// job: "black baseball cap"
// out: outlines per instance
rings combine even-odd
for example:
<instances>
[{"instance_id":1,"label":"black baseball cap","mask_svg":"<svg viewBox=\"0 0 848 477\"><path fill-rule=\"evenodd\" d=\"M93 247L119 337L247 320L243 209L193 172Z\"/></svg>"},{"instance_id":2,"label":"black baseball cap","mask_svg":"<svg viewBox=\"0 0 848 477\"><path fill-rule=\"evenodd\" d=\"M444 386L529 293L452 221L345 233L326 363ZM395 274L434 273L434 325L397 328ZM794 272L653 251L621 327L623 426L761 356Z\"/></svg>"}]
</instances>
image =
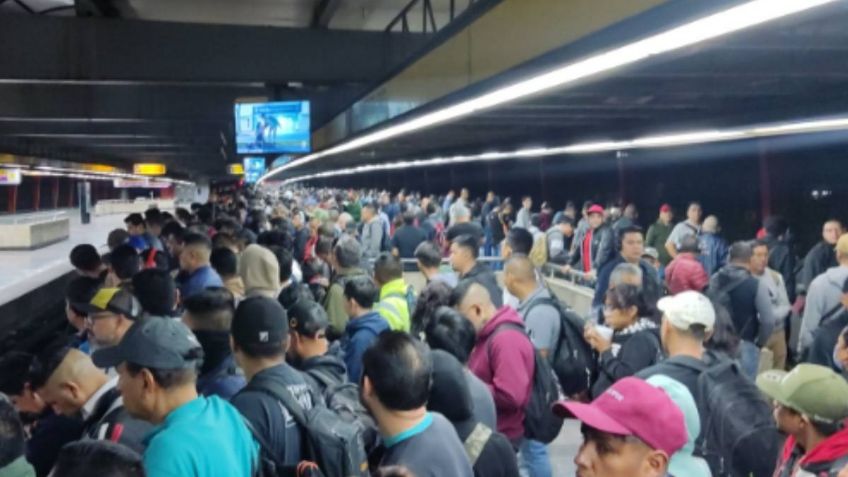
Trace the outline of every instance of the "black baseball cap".
<instances>
[{"instance_id":1,"label":"black baseball cap","mask_svg":"<svg viewBox=\"0 0 848 477\"><path fill-rule=\"evenodd\" d=\"M290 329L297 332L302 335L313 337L322 330L325 330L329 325L329 321L326 312L322 306L315 302L306 300L299 300L293 306L288 309L289 325Z\"/></svg>"},{"instance_id":2,"label":"black baseball cap","mask_svg":"<svg viewBox=\"0 0 848 477\"><path fill-rule=\"evenodd\" d=\"M71 305L76 309L89 314L100 313L108 311L114 313L125 316L130 319L136 319L141 316L142 312L141 306L137 299L127 290L123 288L104 287L99 289L90 301L86 303L72 303Z\"/></svg>"},{"instance_id":3,"label":"black baseball cap","mask_svg":"<svg viewBox=\"0 0 848 477\"><path fill-rule=\"evenodd\" d=\"M164 369L169 370L194 368L202 357L202 347L192 332L183 323L178 320L167 318L151 318L137 322L131 326L118 345L95 351L92 356L93 361L99 368L108 368L117 366L123 362L127 362L150 369Z\"/></svg>"},{"instance_id":4,"label":"black baseball cap","mask_svg":"<svg viewBox=\"0 0 848 477\"><path fill-rule=\"evenodd\" d=\"M232 337L237 344L241 345L277 343L288 337L288 319L286 311L277 300L262 296L253 296L240 302L233 318L231 329Z\"/></svg>"}]
</instances>

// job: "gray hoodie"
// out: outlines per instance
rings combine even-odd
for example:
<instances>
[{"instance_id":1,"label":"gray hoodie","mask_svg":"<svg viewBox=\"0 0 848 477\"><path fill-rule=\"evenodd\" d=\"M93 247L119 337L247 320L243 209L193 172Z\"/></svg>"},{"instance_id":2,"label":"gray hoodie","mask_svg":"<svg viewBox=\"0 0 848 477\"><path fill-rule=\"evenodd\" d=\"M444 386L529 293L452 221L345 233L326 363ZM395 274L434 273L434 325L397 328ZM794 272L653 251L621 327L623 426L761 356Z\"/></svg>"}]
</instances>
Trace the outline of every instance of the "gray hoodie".
<instances>
[{"instance_id":1,"label":"gray hoodie","mask_svg":"<svg viewBox=\"0 0 848 477\"><path fill-rule=\"evenodd\" d=\"M815 278L811 283L807 291L805 308L799 336L799 351L806 349L813 342L813 333L820 325L823 317L840 305L843 286L848 278L848 266L840 266L829 269L824 273Z\"/></svg>"}]
</instances>

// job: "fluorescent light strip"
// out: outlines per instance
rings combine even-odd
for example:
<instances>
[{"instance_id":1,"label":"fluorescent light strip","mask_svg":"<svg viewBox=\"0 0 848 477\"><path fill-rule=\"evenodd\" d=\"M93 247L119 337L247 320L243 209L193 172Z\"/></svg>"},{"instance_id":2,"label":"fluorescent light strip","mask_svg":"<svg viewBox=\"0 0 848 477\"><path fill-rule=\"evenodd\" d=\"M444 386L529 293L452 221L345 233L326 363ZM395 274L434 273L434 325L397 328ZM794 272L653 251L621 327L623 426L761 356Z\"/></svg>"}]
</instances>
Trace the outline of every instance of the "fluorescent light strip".
<instances>
[{"instance_id":1,"label":"fluorescent light strip","mask_svg":"<svg viewBox=\"0 0 848 477\"><path fill-rule=\"evenodd\" d=\"M27 174L30 175L51 175L64 177L81 178L92 178L98 180L109 180L119 178L123 179L144 180L154 180L160 182L165 182L183 185L193 185L193 182L165 177L153 177L127 173L119 172L107 172L83 170L48 166L35 166L36 171L44 172L41 174Z\"/></svg>"},{"instance_id":2,"label":"fluorescent light strip","mask_svg":"<svg viewBox=\"0 0 848 477\"><path fill-rule=\"evenodd\" d=\"M503 88L374 132L321 151L307 155L298 160L269 171L259 179L260 183L277 173L309 163L320 158L356 149L391 138L452 120L565 85L658 55L693 45L836 1L832 0L754 0L629 44L564 66Z\"/></svg>"},{"instance_id":3,"label":"fluorescent light strip","mask_svg":"<svg viewBox=\"0 0 848 477\"><path fill-rule=\"evenodd\" d=\"M533 158L560 155L573 155L635 149L657 148L730 141L757 138L842 130L848 129L848 116L833 118L817 119L722 130L707 130L665 135L648 136L626 141L607 141L583 143L553 147L544 147L503 152L494 151L473 155L462 155L377 164L371 164L301 176L284 180L283 184L330 177L351 175L369 172L435 166L470 162L487 161L521 158Z\"/></svg>"}]
</instances>

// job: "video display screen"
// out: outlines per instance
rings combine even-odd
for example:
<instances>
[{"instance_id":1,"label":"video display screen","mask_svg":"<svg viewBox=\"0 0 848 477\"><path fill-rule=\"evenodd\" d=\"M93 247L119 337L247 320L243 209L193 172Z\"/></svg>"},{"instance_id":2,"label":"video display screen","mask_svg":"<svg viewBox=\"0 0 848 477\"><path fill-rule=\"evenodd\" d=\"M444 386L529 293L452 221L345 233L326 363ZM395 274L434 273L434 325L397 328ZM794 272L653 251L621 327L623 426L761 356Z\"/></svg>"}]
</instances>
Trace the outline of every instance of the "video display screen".
<instances>
[{"instance_id":1,"label":"video display screen","mask_svg":"<svg viewBox=\"0 0 848 477\"><path fill-rule=\"evenodd\" d=\"M246 183L254 183L258 181L261 176L266 172L266 162L264 157L246 157L243 159L244 173L244 179Z\"/></svg>"},{"instance_id":2,"label":"video display screen","mask_svg":"<svg viewBox=\"0 0 848 477\"><path fill-rule=\"evenodd\" d=\"M308 153L311 149L310 126L310 103L306 101L295 101L291 102L245 103L235 103L235 129L237 153L241 154L276 153Z\"/></svg>"}]
</instances>

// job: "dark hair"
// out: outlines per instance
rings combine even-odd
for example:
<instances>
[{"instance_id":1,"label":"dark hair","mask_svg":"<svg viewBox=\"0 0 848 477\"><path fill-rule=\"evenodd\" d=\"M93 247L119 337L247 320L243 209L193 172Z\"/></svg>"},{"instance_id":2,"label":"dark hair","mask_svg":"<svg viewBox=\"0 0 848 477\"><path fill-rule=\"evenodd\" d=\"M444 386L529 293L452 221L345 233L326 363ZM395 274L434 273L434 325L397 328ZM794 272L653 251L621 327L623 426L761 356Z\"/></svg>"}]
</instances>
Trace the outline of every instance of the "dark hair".
<instances>
[{"instance_id":1,"label":"dark hair","mask_svg":"<svg viewBox=\"0 0 848 477\"><path fill-rule=\"evenodd\" d=\"M173 279L168 271L157 269L148 269L140 272L132 277L133 293L138 300L143 310L153 315L162 316L170 316L173 312L176 306L176 287Z\"/></svg>"},{"instance_id":2,"label":"dark hair","mask_svg":"<svg viewBox=\"0 0 848 477\"><path fill-rule=\"evenodd\" d=\"M270 249L277 259L279 267L279 277L281 284L291 279L293 272L293 262L294 260L292 250L279 247L273 246L268 248Z\"/></svg>"},{"instance_id":3,"label":"dark hair","mask_svg":"<svg viewBox=\"0 0 848 477\"><path fill-rule=\"evenodd\" d=\"M759 247L765 247L769 250L769 242L763 239L756 239L751 241L750 241L749 245L751 246L753 253L753 250Z\"/></svg>"},{"instance_id":4,"label":"dark hair","mask_svg":"<svg viewBox=\"0 0 848 477\"><path fill-rule=\"evenodd\" d=\"M610 306L616 309L624 310L633 307L640 309L642 304L640 289L638 286L629 284L622 283L614 287L607 291L607 297L609 298Z\"/></svg>"},{"instance_id":5,"label":"dark hair","mask_svg":"<svg viewBox=\"0 0 848 477\"><path fill-rule=\"evenodd\" d=\"M78 315L87 316L87 312L82 311L76 308L73 304L80 304L89 303L102 285L102 280L86 276L78 276L71 279L68 283L65 289L65 297L74 312Z\"/></svg>"},{"instance_id":6,"label":"dark hair","mask_svg":"<svg viewBox=\"0 0 848 477\"><path fill-rule=\"evenodd\" d=\"M12 396L20 395L29 379L30 371L35 358L32 354L18 351L6 352L0 360L0 393Z\"/></svg>"},{"instance_id":7,"label":"dark hair","mask_svg":"<svg viewBox=\"0 0 848 477\"><path fill-rule=\"evenodd\" d=\"M644 237L642 228L636 225L632 225L625 227L621 228L618 232L618 242L620 246L623 245L624 239L626 235L630 234L637 233L641 236Z\"/></svg>"},{"instance_id":8,"label":"dark hair","mask_svg":"<svg viewBox=\"0 0 848 477\"><path fill-rule=\"evenodd\" d=\"M19 416L12 403L4 398L0 398L0 468L4 467L24 455L25 447L25 439L23 427Z\"/></svg>"},{"instance_id":9,"label":"dark hair","mask_svg":"<svg viewBox=\"0 0 848 477\"><path fill-rule=\"evenodd\" d=\"M334 247L334 254L339 267L348 268L356 266L360 263L361 253L361 248L359 242L355 239L351 237L346 237L339 240Z\"/></svg>"},{"instance_id":10,"label":"dark hair","mask_svg":"<svg viewBox=\"0 0 848 477\"><path fill-rule=\"evenodd\" d=\"M141 267L141 259L137 251L132 245L126 244L116 247L111 253L109 259L110 266L118 278L122 280L127 280L140 271Z\"/></svg>"},{"instance_id":11,"label":"dark hair","mask_svg":"<svg viewBox=\"0 0 848 477\"><path fill-rule=\"evenodd\" d=\"M69 257L71 264L76 268L88 272L93 272L98 270L102 263L101 258L95 247L90 244L81 244L74 247L71 251Z\"/></svg>"},{"instance_id":12,"label":"dark hair","mask_svg":"<svg viewBox=\"0 0 848 477\"><path fill-rule=\"evenodd\" d=\"M30 384L32 389L36 390L44 386L51 375L59 367L71 348L67 344L66 339L62 339L48 344L45 348L39 352L30 367Z\"/></svg>"},{"instance_id":13,"label":"dark hair","mask_svg":"<svg viewBox=\"0 0 848 477\"><path fill-rule=\"evenodd\" d=\"M363 377L368 377L380 402L390 410L401 411L413 410L425 405L429 396L432 370L432 362L429 349L424 343L416 340L406 333L398 331L387 331L378 336L374 343L365 352L362 358L363 366Z\"/></svg>"},{"instance_id":14,"label":"dark hair","mask_svg":"<svg viewBox=\"0 0 848 477\"><path fill-rule=\"evenodd\" d=\"M737 241L731 245L728 258L730 262L749 262L753 254L753 250L751 246L748 242L742 241Z\"/></svg>"},{"instance_id":15,"label":"dark hair","mask_svg":"<svg viewBox=\"0 0 848 477\"><path fill-rule=\"evenodd\" d=\"M445 282L436 280L432 282L425 287L420 294L416 302L414 311L412 312L411 321L412 334L416 336L425 331L435 312L440 307L449 305L452 290Z\"/></svg>"},{"instance_id":16,"label":"dark hair","mask_svg":"<svg viewBox=\"0 0 848 477\"><path fill-rule=\"evenodd\" d=\"M282 248L293 249L293 240L289 234L279 229L265 231L259 234L257 238L257 244L268 247L273 246L277 246Z\"/></svg>"},{"instance_id":17,"label":"dark hair","mask_svg":"<svg viewBox=\"0 0 848 477\"><path fill-rule=\"evenodd\" d=\"M787 232L789 225L787 221L783 217L779 216L770 216L766 217L763 223L763 227L766 231L769 236L777 238L783 235Z\"/></svg>"},{"instance_id":18,"label":"dark hair","mask_svg":"<svg viewBox=\"0 0 848 477\"><path fill-rule=\"evenodd\" d=\"M192 321L198 330L222 331L229 331L235 311L234 297L226 288L218 287L212 287L187 297L183 304L187 312L191 314Z\"/></svg>"},{"instance_id":19,"label":"dark hair","mask_svg":"<svg viewBox=\"0 0 848 477\"><path fill-rule=\"evenodd\" d=\"M196 382L198 371L194 368L166 369L156 369L143 366L128 361L124 363L127 371L130 375L135 376L139 374L143 369L147 369L151 374L154 380L158 386L164 389L168 389ZM203 353L202 348L193 348L185 358L195 360L198 368L202 362Z\"/></svg>"},{"instance_id":20,"label":"dark hair","mask_svg":"<svg viewBox=\"0 0 848 477\"><path fill-rule=\"evenodd\" d=\"M290 320L295 321L299 324L300 328L296 329L290 327L290 330L294 331L303 336L313 337L327 326L319 326L319 324L328 324L328 318L327 314L323 307L314 301L304 300L298 300L292 307L287 310Z\"/></svg>"},{"instance_id":21,"label":"dark hair","mask_svg":"<svg viewBox=\"0 0 848 477\"><path fill-rule=\"evenodd\" d=\"M729 310L716 300L710 299L715 311L715 322L711 336L705 341L704 345L707 349L723 353L734 360L737 356L740 339L738 335Z\"/></svg>"},{"instance_id":22,"label":"dark hair","mask_svg":"<svg viewBox=\"0 0 848 477\"><path fill-rule=\"evenodd\" d=\"M506 239L506 244L512 249L513 253L528 255L532 248L534 240L532 234L526 229L519 227L514 227L507 232Z\"/></svg>"},{"instance_id":23,"label":"dark hair","mask_svg":"<svg viewBox=\"0 0 848 477\"><path fill-rule=\"evenodd\" d=\"M334 240L332 236L321 235L318 239L315 245L315 254L320 256L321 255L329 255L332 251Z\"/></svg>"},{"instance_id":24,"label":"dark hair","mask_svg":"<svg viewBox=\"0 0 848 477\"><path fill-rule=\"evenodd\" d=\"M345 298L354 300L361 307L367 309L372 308L378 297L378 290L376 286L370 278L366 276L357 276L347 281L344 288L344 294Z\"/></svg>"},{"instance_id":25,"label":"dark hair","mask_svg":"<svg viewBox=\"0 0 848 477\"><path fill-rule=\"evenodd\" d=\"M700 247L699 242L697 237L693 235L687 235L682 238L679 246L678 247L678 252L691 253L700 253Z\"/></svg>"},{"instance_id":26,"label":"dark hair","mask_svg":"<svg viewBox=\"0 0 848 477\"><path fill-rule=\"evenodd\" d=\"M403 277L403 270L402 265L399 259L393 255L387 252L382 252L375 261L374 266L374 276L378 282L384 284L396 279Z\"/></svg>"},{"instance_id":27,"label":"dark hair","mask_svg":"<svg viewBox=\"0 0 848 477\"><path fill-rule=\"evenodd\" d=\"M67 444L59 452L52 475L64 477L87 477L91 476L106 477L145 477L146 473L144 469L141 456L133 450L121 444L105 440L82 440Z\"/></svg>"},{"instance_id":28,"label":"dark hair","mask_svg":"<svg viewBox=\"0 0 848 477\"><path fill-rule=\"evenodd\" d=\"M147 226L156 225L162 225L164 220L162 212L157 208L151 208L146 210L144 214L145 222Z\"/></svg>"},{"instance_id":29,"label":"dark hair","mask_svg":"<svg viewBox=\"0 0 848 477\"><path fill-rule=\"evenodd\" d=\"M530 215L530 224L535 227L540 227L541 225L541 214L537 213L534 213Z\"/></svg>"},{"instance_id":30,"label":"dark hair","mask_svg":"<svg viewBox=\"0 0 848 477\"><path fill-rule=\"evenodd\" d=\"M414 252L415 257L424 267L431 268L440 267L442 256L441 252L436 244L430 241L425 241L417 246Z\"/></svg>"},{"instance_id":31,"label":"dark hair","mask_svg":"<svg viewBox=\"0 0 848 477\"><path fill-rule=\"evenodd\" d=\"M129 239L129 233L124 229L114 229L108 234L107 241L107 245L110 250L114 250L121 245L125 244Z\"/></svg>"},{"instance_id":32,"label":"dark hair","mask_svg":"<svg viewBox=\"0 0 848 477\"><path fill-rule=\"evenodd\" d=\"M215 269L218 274L223 277L232 276L237 274L238 256L229 248L223 247L213 249L210 258L211 266Z\"/></svg>"},{"instance_id":33,"label":"dark hair","mask_svg":"<svg viewBox=\"0 0 848 477\"><path fill-rule=\"evenodd\" d=\"M193 218L192 214L189 210L182 207L178 207L180 208L176 208L175 213L177 219L187 225L191 222Z\"/></svg>"},{"instance_id":34,"label":"dark hair","mask_svg":"<svg viewBox=\"0 0 848 477\"><path fill-rule=\"evenodd\" d=\"M125 217L124 222L126 224L136 226L146 226L144 218L141 213L132 213Z\"/></svg>"},{"instance_id":35,"label":"dark hair","mask_svg":"<svg viewBox=\"0 0 848 477\"><path fill-rule=\"evenodd\" d=\"M233 233L238 232L242 227L233 219L229 217L222 217L215 221L214 228L220 232L223 228L231 229Z\"/></svg>"},{"instance_id":36,"label":"dark hair","mask_svg":"<svg viewBox=\"0 0 848 477\"><path fill-rule=\"evenodd\" d=\"M402 219L404 224L410 226L414 224L415 218L415 214L410 211L406 212L402 215Z\"/></svg>"},{"instance_id":37,"label":"dark hair","mask_svg":"<svg viewBox=\"0 0 848 477\"><path fill-rule=\"evenodd\" d=\"M184 232L185 229L176 221L172 221L165 224L162 229L161 234L162 237L167 238L172 237L179 242L182 243Z\"/></svg>"},{"instance_id":38,"label":"dark hair","mask_svg":"<svg viewBox=\"0 0 848 477\"><path fill-rule=\"evenodd\" d=\"M469 234L463 234L456 237L452 240L452 243L463 249L467 250L471 253L472 257L476 259L479 254L479 242L473 235Z\"/></svg>"},{"instance_id":39,"label":"dark hair","mask_svg":"<svg viewBox=\"0 0 848 477\"><path fill-rule=\"evenodd\" d=\"M200 246L210 251L210 253L212 249L212 245L211 241L208 236L200 233L191 232L184 235L183 242L185 247L194 246Z\"/></svg>"},{"instance_id":40,"label":"dark hair","mask_svg":"<svg viewBox=\"0 0 848 477\"><path fill-rule=\"evenodd\" d=\"M441 349L456 357L461 363L466 364L476 341L476 333L471 322L454 309L443 305L436 310L426 329L426 339L429 346L433 349Z\"/></svg>"},{"instance_id":41,"label":"dark hair","mask_svg":"<svg viewBox=\"0 0 848 477\"><path fill-rule=\"evenodd\" d=\"M212 242L213 250L217 248L233 248L238 249L239 244L237 239L234 236L227 233L219 232L212 237L211 242Z\"/></svg>"}]
</instances>

